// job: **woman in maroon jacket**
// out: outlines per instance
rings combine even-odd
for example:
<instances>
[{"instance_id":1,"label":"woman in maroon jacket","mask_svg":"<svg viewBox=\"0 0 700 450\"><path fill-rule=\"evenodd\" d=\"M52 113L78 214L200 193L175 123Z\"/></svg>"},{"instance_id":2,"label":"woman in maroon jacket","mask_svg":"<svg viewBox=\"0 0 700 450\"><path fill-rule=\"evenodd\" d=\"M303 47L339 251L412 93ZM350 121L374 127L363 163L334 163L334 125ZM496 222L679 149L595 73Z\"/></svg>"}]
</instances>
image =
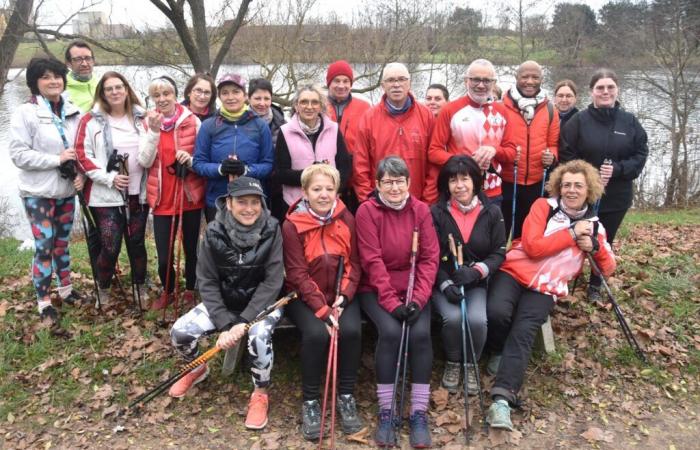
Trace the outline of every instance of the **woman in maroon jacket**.
<instances>
[{"instance_id":1,"label":"woman in maroon jacket","mask_svg":"<svg viewBox=\"0 0 700 450\"><path fill-rule=\"evenodd\" d=\"M380 161L376 173L375 192L359 207L356 218L360 260L364 269L358 292L362 308L375 325L379 334L376 350L377 393L379 405L379 424L375 439L378 446L395 445L394 428L390 421L393 385L402 326L404 321L411 326L408 345L410 350L409 363L412 374L410 433L411 446L421 448L431 445L426 413L429 402L432 361L432 350L430 334L430 309L428 305L439 262L439 246L429 207L409 194L410 183L408 166L400 157L390 156ZM415 229L419 234L419 245L416 259L415 282L412 302L405 304L409 275L412 234Z\"/></svg>"},{"instance_id":2,"label":"woman in maroon jacket","mask_svg":"<svg viewBox=\"0 0 700 450\"><path fill-rule=\"evenodd\" d=\"M302 198L292 205L282 228L287 289L300 292L302 302L292 302L287 308L287 314L303 335L301 352L303 404L302 409L302 433L305 439L314 441L319 439L321 421L319 400L320 382L330 339L330 327L339 328L338 371L338 410L343 431L348 434L357 432L364 426L357 413L353 392L361 357L361 311L358 303L352 301L361 273L355 237L355 222L353 216L337 196L340 183L339 171L328 164L315 164L305 168L301 175ZM335 282L341 256L344 260L343 274L340 289L340 294L336 299ZM330 315L335 308L340 316L338 322Z\"/></svg>"}]
</instances>

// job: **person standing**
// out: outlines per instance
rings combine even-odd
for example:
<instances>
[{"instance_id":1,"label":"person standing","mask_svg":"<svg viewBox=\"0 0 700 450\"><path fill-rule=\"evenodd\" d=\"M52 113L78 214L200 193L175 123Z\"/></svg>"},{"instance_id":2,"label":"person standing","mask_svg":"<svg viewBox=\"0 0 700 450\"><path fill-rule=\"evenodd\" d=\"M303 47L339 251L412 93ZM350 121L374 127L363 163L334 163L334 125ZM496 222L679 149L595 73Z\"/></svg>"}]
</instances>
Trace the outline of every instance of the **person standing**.
<instances>
[{"instance_id":1,"label":"person standing","mask_svg":"<svg viewBox=\"0 0 700 450\"><path fill-rule=\"evenodd\" d=\"M425 98L426 106L430 109L434 117L437 117L442 108L449 102L449 92L446 86L436 83L427 87Z\"/></svg>"},{"instance_id":2,"label":"person standing","mask_svg":"<svg viewBox=\"0 0 700 450\"><path fill-rule=\"evenodd\" d=\"M9 152L11 160L19 170L19 191L31 228L34 239L35 251L32 263L32 279L36 294L40 318L52 326L58 326L60 319L58 310L52 306L50 294L51 282L55 274L58 283L58 294L64 303L71 304L84 299L72 285L69 244L75 209L75 194L82 189L84 181L82 174L76 174L75 161L77 157L73 142L79 119L80 111L61 95L65 89L67 69L60 61L52 58L33 58L27 66L26 78L31 94L29 101L18 106L11 118Z\"/></svg>"},{"instance_id":3,"label":"person standing","mask_svg":"<svg viewBox=\"0 0 700 450\"><path fill-rule=\"evenodd\" d=\"M617 75L611 69L599 69L592 76L589 85L592 102L587 108L571 118L565 127L563 135L564 147L561 153L562 162L577 159L583 159L599 169L605 190L596 211L607 231L606 238L611 245L628 209L631 207L633 199L633 182L642 174L648 155L647 133L634 115L622 108L619 99L619 84ZM591 274L587 297L592 301L600 300L601 278L595 274Z\"/></svg>"},{"instance_id":4,"label":"person standing","mask_svg":"<svg viewBox=\"0 0 700 450\"><path fill-rule=\"evenodd\" d=\"M433 115L427 107L419 103L411 93L411 77L405 65L394 62L386 65L383 71L381 85L384 93L379 103L362 116L353 155L354 185L359 202L367 201L376 186L375 176L378 163L387 156L394 155L403 159L410 173L410 193L417 201L422 199L428 173L428 165L427 152L433 125Z\"/></svg>"},{"instance_id":5,"label":"person standing","mask_svg":"<svg viewBox=\"0 0 700 450\"><path fill-rule=\"evenodd\" d=\"M353 97L351 92L354 81L354 77L352 69L348 62L344 60L338 60L329 65L326 75L326 84L328 88L328 102L326 108L326 113L331 119L339 124L339 129L345 140L348 151L352 156L355 149L357 136L361 117L371 108L371 105L366 101L358 97Z\"/></svg>"},{"instance_id":6,"label":"person standing","mask_svg":"<svg viewBox=\"0 0 700 450\"><path fill-rule=\"evenodd\" d=\"M575 83L571 80L566 79L560 81L555 85L554 92L554 105L559 115L560 123L560 137L562 136L565 125L568 120L580 110L576 107L577 99L577 88Z\"/></svg>"},{"instance_id":7,"label":"person standing","mask_svg":"<svg viewBox=\"0 0 700 450\"><path fill-rule=\"evenodd\" d=\"M505 108L501 103L494 102L492 98L492 89L496 82L495 68L489 60L477 59L470 64L465 74L464 79L467 95L448 103L436 120L428 152L428 160L439 168L443 166L451 156L459 154L470 156L478 163L484 173L484 184L482 188L489 201L498 205L501 203L501 179L499 175L502 166L493 158L500 149L507 122ZM425 200L429 203L434 203L438 198L435 176L431 178L426 188Z\"/></svg>"},{"instance_id":8,"label":"person standing","mask_svg":"<svg viewBox=\"0 0 700 450\"><path fill-rule=\"evenodd\" d=\"M66 92L70 101L83 113L88 111L93 104L98 80L93 74L95 59L91 48L86 42L78 40L70 43L65 52L66 65L70 70L67 76Z\"/></svg>"},{"instance_id":9,"label":"person standing","mask_svg":"<svg viewBox=\"0 0 700 450\"><path fill-rule=\"evenodd\" d=\"M189 109L199 118L201 122L216 114L216 86L213 78L208 73L197 73L190 78L187 83L184 90L184 100L180 103Z\"/></svg>"},{"instance_id":10,"label":"person standing","mask_svg":"<svg viewBox=\"0 0 700 450\"><path fill-rule=\"evenodd\" d=\"M559 118L546 94L541 88L543 73L541 66L534 61L525 61L516 70L516 84L508 90L503 99L505 107L507 124L502 144L502 149L496 157L502 166L501 176L503 181L502 185L503 199L501 206L505 222L507 237L511 232L513 195L516 189L514 229L512 233L513 240L521 235L522 225L533 203L541 194L541 183L544 176L544 169L553 165L558 154L559 126ZM517 163L517 181L515 177L515 167Z\"/></svg>"}]
</instances>

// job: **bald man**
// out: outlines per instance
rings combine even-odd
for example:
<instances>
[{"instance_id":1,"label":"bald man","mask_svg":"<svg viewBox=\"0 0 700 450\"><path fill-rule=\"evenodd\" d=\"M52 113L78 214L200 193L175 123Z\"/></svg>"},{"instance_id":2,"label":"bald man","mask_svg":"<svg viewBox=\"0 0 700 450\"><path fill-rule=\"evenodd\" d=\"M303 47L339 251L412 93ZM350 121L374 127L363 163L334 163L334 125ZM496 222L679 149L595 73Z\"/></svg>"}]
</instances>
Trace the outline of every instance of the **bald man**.
<instances>
[{"instance_id":1,"label":"bald man","mask_svg":"<svg viewBox=\"0 0 700 450\"><path fill-rule=\"evenodd\" d=\"M559 118L546 94L541 88L543 73L541 66L534 61L526 61L519 66L516 73L516 84L507 91L503 99L507 123L501 150L495 157L502 165L502 187L503 201L501 206L505 222L507 236L511 232L513 197L514 187L517 182L516 204L513 239L518 238L521 234L523 222L535 200L540 196L544 169L554 164L558 154ZM515 177L516 155L517 159L517 181Z\"/></svg>"},{"instance_id":2,"label":"bald man","mask_svg":"<svg viewBox=\"0 0 700 450\"><path fill-rule=\"evenodd\" d=\"M366 200L374 190L377 164L386 156L393 155L401 157L408 165L410 176L409 192L417 199L422 199L428 167L427 153L433 124L433 114L427 107L419 103L411 93L411 76L406 66L400 63L389 63L382 72L381 86L384 92L380 102L365 113L360 122L353 156L354 180L355 192L360 202Z\"/></svg>"}]
</instances>

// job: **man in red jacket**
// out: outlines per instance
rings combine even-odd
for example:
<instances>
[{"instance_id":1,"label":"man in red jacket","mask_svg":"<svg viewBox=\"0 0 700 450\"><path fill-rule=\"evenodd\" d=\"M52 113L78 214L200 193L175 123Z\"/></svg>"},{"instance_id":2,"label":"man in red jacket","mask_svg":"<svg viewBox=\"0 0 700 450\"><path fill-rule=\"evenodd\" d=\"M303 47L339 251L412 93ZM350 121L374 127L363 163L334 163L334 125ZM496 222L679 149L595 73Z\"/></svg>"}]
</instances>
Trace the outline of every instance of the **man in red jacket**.
<instances>
[{"instance_id":1,"label":"man in red jacket","mask_svg":"<svg viewBox=\"0 0 700 450\"><path fill-rule=\"evenodd\" d=\"M508 236L512 221L512 207L514 184L517 183L516 206L513 239L520 237L523 222L535 200L541 195L541 185L545 169L553 164L558 154L559 118L545 92L541 90L542 76L542 67L534 61L526 61L519 66L516 73L516 84L504 94L503 103L505 107L507 124L501 147L495 157L502 164L502 191L503 195L502 210ZM514 179L516 159L518 153L517 166L517 180Z\"/></svg>"},{"instance_id":2,"label":"man in red jacket","mask_svg":"<svg viewBox=\"0 0 700 450\"><path fill-rule=\"evenodd\" d=\"M493 160L501 144L506 125L505 108L501 103L493 102L492 89L496 82L496 75L494 67L490 61L483 59L477 59L470 64L464 76L467 95L451 102L444 106L436 120L428 153L429 162L441 168L452 155L464 154L473 158L485 172L483 190L490 201L500 204L501 194L500 164ZM429 203L437 202L438 194L436 185L437 177L430 176L426 189L424 200Z\"/></svg>"},{"instance_id":3,"label":"man in red jacket","mask_svg":"<svg viewBox=\"0 0 700 450\"><path fill-rule=\"evenodd\" d=\"M338 60L329 65L326 76L326 81L328 89L328 95L327 112L328 116L339 124L339 128L344 138L349 153L352 154L360 120L364 113L372 107L367 101L360 98L352 96L351 91L354 80L353 72L348 62L344 60Z\"/></svg>"},{"instance_id":4,"label":"man in red jacket","mask_svg":"<svg viewBox=\"0 0 700 450\"><path fill-rule=\"evenodd\" d=\"M400 63L388 63L383 71L381 84L384 94L379 103L370 109L361 119L353 156L354 182L356 194L360 202L366 200L375 187L375 176L377 164L386 157L392 155L399 156L407 163L410 174L410 193L417 199L422 199L428 168L427 152L434 119L431 111L425 106L419 103L410 92L411 80L407 67Z\"/></svg>"}]
</instances>

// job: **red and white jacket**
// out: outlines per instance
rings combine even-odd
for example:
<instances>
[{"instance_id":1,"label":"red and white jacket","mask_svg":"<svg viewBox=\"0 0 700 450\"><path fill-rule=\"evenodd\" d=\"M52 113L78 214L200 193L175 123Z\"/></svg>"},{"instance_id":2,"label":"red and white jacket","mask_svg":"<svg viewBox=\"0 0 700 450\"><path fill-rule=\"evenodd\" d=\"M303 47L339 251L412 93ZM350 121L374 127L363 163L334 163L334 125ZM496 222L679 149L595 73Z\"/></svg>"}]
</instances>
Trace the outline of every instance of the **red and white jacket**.
<instances>
[{"instance_id":1,"label":"red and white jacket","mask_svg":"<svg viewBox=\"0 0 700 450\"><path fill-rule=\"evenodd\" d=\"M573 222L558 206L558 198L539 198L532 206L524 224L521 238L514 241L512 248L507 252L505 261L500 270L509 273L522 285L530 289L556 298L568 295L568 282L582 270L586 254L579 249L569 230ZM604 276L610 275L616 269L616 262L611 247L607 242L605 229L596 216L592 215L583 218L598 223L597 232L598 249L593 257Z\"/></svg>"}]
</instances>

